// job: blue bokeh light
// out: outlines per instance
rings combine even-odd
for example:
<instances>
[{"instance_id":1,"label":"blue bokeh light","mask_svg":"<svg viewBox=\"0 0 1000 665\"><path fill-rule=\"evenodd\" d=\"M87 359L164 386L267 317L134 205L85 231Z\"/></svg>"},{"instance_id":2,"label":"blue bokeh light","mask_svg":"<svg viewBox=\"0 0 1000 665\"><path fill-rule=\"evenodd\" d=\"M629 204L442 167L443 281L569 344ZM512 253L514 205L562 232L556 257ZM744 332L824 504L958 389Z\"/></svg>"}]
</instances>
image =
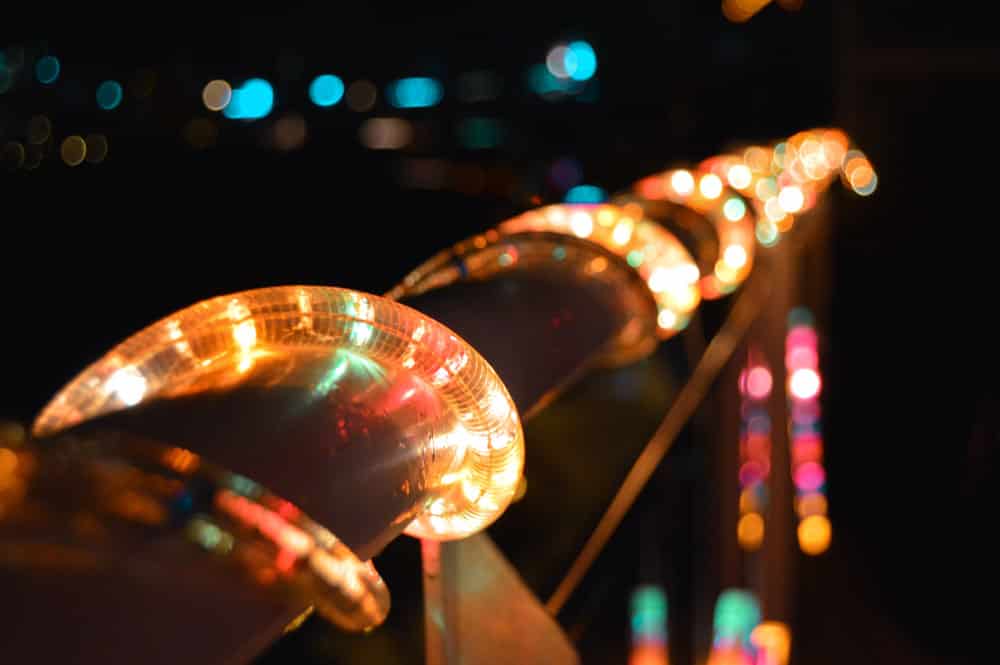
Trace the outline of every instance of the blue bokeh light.
<instances>
[{"instance_id":1,"label":"blue bokeh light","mask_svg":"<svg viewBox=\"0 0 1000 665\"><path fill-rule=\"evenodd\" d=\"M273 88L269 82L260 78L253 78L246 81L239 87L233 90L230 102L222 112L225 117L233 119L246 119L251 120L266 117L274 107L274 93Z\"/></svg>"},{"instance_id":2,"label":"blue bokeh light","mask_svg":"<svg viewBox=\"0 0 1000 665\"><path fill-rule=\"evenodd\" d=\"M316 77L311 83L309 89L309 97L314 104L321 107L329 107L337 104L343 97L345 90L344 82L337 76L330 74L324 74Z\"/></svg>"},{"instance_id":3,"label":"blue bokeh light","mask_svg":"<svg viewBox=\"0 0 1000 665\"><path fill-rule=\"evenodd\" d=\"M581 184L573 187L566 192L564 199L565 203L600 203L607 200L607 193L601 188L595 185Z\"/></svg>"},{"instance_id":4,"label":"blue bokeh light","mask_svg":"<svg viewBox=\"0 0 1000 665\"><path fill-rule=\"evenodd\" d=\"M437 80L427 77L411 77L397 80L389 85L387 89L387 97L390 103L397 108L424 108L434 106L440 102L443 96L443 87Z\"/></svg>"},{"instance_id":5,"label":"blue bokeh light","mask_svg":"<svg viewBox=\"0 0 1000 665\"><path fill-rule=\"evenodd\" d=\"M597 59L595 51L590 44L585 41L574 41L567 45L566 57L567 66L566 68L571 78L576 81L586 81L590 79L595 75L597 68ZM574 66L569 67L571 58Z\"/></svg>"},{"instance_id":6,"label":"blue bokeh light","mask_svg":"<svg viewBox=\"0 0 1000 665\"><path fill-rule=\"evenodd\" d=\"M53 56L49 55L41 58L36 62L35 70L36 76L41 83L45 84L49 84L53 83L57 80L60 73L61 67L59 60Z\"/></svg>"},{"instance_id":7,"label":"blue bokeh light","mask_svg":"<svg viewBox=\"0 0 1000 665\"><path fill-rule=\"evenodd\" d=\"M104 110L112 110L119 106L122 100L123 92L121 84L113 80L106 80L99 85L96 92L96 100L99 107Z\"/></svg>"}]
</instances>

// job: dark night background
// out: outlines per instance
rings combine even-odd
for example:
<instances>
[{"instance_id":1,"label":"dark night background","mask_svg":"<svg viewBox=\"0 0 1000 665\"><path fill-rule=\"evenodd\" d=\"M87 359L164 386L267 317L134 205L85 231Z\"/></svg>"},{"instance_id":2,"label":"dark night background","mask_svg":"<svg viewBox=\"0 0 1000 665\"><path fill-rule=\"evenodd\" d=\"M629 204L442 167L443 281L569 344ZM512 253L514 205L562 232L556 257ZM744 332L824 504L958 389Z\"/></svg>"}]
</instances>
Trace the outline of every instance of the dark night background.
<instances>
[{"instance_id":1,"label":"dark night background","mask_svg":"<svg viewBox=\"0 0 1000 665\"><path fill-rule=\"evenodd\" d=\"M21 141L30 116L48 115L55 137L101 132L111 146L105 163L67 167L52 144L37 168L0 171L0 266L5 383L0 416L28 421L59 386L110 346L147 323L208 296L260 286L294 283L339 285L379 294L431 254L528 206L562 197L546 176L557 160L576 159L584 181L612 192L671 163L701 159L737 141L773 139L812 126L841 125L867 153L879 174L879 190L867 200L836 192L832 281L822 287L831 307L821 314L833 547L825 556L798 562L794 663L994 663L993 614L1000 411L991 286L996 268L990 176L999 154L992 144L1000 55L991 21L956 4L813 2L793 13L772 5L743 26L725 21L716 2L667 0L592 6L413 4L401 8L341 3L263 14L228 3L226 7L159 5L117 10L10 11L0 27L0 47L22 45L28 62L45 51L58 55L63 67L57 84L44 89L27 74L0 98L0 142ZM402 76L431 75L444 82L445 99L435 108L397 112L380 95L375 110L317 109L305 94L311 77L326 72L383 85ZM547 101L527 89L524 74L557 40L589 40L599 60L594 99ZM210 79L238 80L262 75L275 85L276 110L264 120L244 124L204 110L199 93ZM415 123L415 143L402 151L368 151L358 142L358 128L369 116L403 116ZM624 659L626 586L605 592L622 614L597 614L587 624L588 639ZM460 74L491 69L503 81L497 100L463 104L452 94ZM469 150L456 137L456 126L469 115L496 118L504 139L495 149ZM303 147L285 152L266 145L272 124L287 113L301 113L309 130ZM408 187L404 176L415 157L445 160L450 176L438 191ZM92 89L107 77L125 82L125 101L112 112L96 108ZM184 128L193 118L210 118L217 126L215 145L197 150L184 139ZM634 564L622 551L638 539L638 517L627 522L608 554ZM153 93L139 100L128 83L147 70L156 73ZM310 663L307 647L296 643L268 657ZM691 553L674 541L664 547L663 567Z\"/></svg>"}]
</instances>

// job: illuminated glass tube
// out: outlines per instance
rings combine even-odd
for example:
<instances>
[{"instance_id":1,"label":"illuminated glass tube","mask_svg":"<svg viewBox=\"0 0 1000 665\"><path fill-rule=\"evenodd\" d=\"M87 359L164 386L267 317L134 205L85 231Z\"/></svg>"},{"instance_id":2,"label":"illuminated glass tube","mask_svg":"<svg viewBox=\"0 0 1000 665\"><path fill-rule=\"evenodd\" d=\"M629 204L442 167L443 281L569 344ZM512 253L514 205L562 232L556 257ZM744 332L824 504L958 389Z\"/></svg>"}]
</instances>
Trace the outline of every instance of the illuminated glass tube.
<instances>
[{"instance_id":1,"label":"illuminated glass tube","mask_svg":"<svg viewBox=\"0 0 1000 665\"><path fill-rule=\"evenodd\" d=\"M416 311L380 297L337 288L290 286L260 289L211 299L170 315L121 343L64 387L36 419L34 433L43 437L88 421L175 440L204 456L274 488L340 537L360 558L368 558L405 528L410 535L434 539L458 539L483 529L501 514L514 496L523 466L523 437L516 408L502 383L483 358L448 329Z\"/></svg>"},{"instance_id":2,"label":"illuminated glass tube","mask_svg":"<svg viewBox=\"0 0 1000 665\"><path fill-rule=\"evenodd\" d=\"M110 431L87 435L59 435L42 443L28 441L11 447L0 444L0 580L10 602L0 604L0 619L4 626L4 658L16 661L81 662L96 654L109 663L146 662L153 643L159 659L175 662L229 662L236 653L248 659L269 645L256 634L230 630L230 626L267 626L280 629L311 605L327 619L348 630L368 630L381 623L389 610L389 593L372 565L361 561L332 534L288 502L246 478L214 466L190 450ZM53 627L73 627L53 638Z\"/></svg>"},{"instance_id":3,"label":"illuminated glass tube","mask_svg":"<svg viewBox=\"0 0 1000 665\"><path fill-rule=\"evenodd\" d=\"M657 304L657 331L661 339L669 338L685 328L701 298L698 283L700 273L689 253L676 237L655 223L642 216L641 207L626 208L610 205L578 205L553 205L526 212L501 224L498 229L501 233L550 232L573 236L595 243L621 257L641 275Z\"/></svg>"},{"instance_id":4,"label":"illuminated glass tube","mask_svg":"<svg viewBox=\"0 0 1000 665\"><path fill-rule=\"evenodd\" d=\"M657 222L688 237L690 241L689 248L698 259L702 274L700 284L702 295L707 299L717 298L733 291L746 279L752 268L755 247L754 238L755 213L747 200L710 169L701 168L693 170L674 168L642 179L634 185L630 194L620 197L618 201L633 201L639 203L647 215Z\"/></svg>"}]
</instances>

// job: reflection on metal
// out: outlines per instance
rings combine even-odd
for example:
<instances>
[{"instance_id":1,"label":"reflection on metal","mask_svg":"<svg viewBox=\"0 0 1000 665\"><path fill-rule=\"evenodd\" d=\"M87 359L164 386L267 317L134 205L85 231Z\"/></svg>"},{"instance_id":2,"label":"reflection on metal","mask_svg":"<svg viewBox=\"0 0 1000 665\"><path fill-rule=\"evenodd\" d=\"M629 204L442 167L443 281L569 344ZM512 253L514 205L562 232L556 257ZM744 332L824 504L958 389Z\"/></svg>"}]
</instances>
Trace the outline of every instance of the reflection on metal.
<instances>
[{"instance_id":1,"label":"reflection on metal","mask_svg":"<svg viewBox=\"0 0 1000 665\"><path fill-rule=\"evenodd\" d=\"M517 410L502 383L482 357L445 327L407 307L376 296L335 288L292 286L254 290L208 300L171 315L126 340L68 384L39 415L33 431L42 436L98 418L117 427L182 442L200 454L271 486L337 533L364 559L403 530L417 537L441 539L461 538L485 527L502 513L515 493L523 465L523 437Z\"/></svg>"},{"instance_id":2,"label":"reflection on metal","mask_svg":"<svg viewBox=\"0 0 1000 665\"><path fill-rule=\"evenodd\" d=\"M423 545L425 604L425 628L428 665L459 663L466 665L491 665L499 661L521 665L574 665L580 661L567 637L486 534L478 534L463 541L439 544L425 541Z\"/></svg>"},{"instance_id":3,"label":"reflection on metal","mask_svg":"<svg viewBox=\"0 0 1000 665\"><path fill-rule=\"evenodd\" d=\"M246 478L215 467L190 451L112 432L91 436L62 435L39 444L30 441L13 448L0 445L0 585L16 603L0 603L0 621L4 626L4 657L17 662L149 662L151 636L184 630L188 644L157 645L156 652L174 662L182 655L228 663L233 653L262 649L257 636L221 632L211 626L254 624L279 628L311 604L326 618L349 630L369 630L383 621L389 609L389 593L371 563L360 562L334 535L304 515L297 507ZM224 614L216 602L196 601L199 594L226 599ZM45 639L50 625L63 626L58 640ZM147 628L137 628L137 611Z\"/></svg>"}]
</instances>

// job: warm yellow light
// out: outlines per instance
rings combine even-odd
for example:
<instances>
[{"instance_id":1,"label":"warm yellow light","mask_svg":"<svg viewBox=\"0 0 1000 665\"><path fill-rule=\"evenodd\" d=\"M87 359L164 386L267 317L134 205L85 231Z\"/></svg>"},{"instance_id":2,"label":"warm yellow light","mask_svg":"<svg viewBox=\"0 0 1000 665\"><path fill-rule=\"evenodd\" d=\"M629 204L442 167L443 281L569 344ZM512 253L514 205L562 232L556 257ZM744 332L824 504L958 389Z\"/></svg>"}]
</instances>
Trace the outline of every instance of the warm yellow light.
<instances>
[{"instance_id":1,"label":"warm yellow light","mask_svg":"<svg viewBox=\"0 0 1000 665\"><path fill-rule=\"evenodd\" d=\"M691 173L683 168L674 172L670 179L671 186L676 193L685 196L693 192L694 188L694 179Z\"/></svg>"},{"instance_id":2,"label":"warm yellow light","mask_svg":"<svg viewBox=\"0 0 1000 665\"><path fill-rule=\"evenodd\" d=\"M772 0L723 0L722 5L722 13L729 21L738 23L746 22L768 4Z\"/></svg>"},{"instance_id":3,"label":"warm yellow light","mask_svg":"<svg viewBox=\"0 0 1000 665\"><path fill-rule=\"evenodd\" d=\"M581 210L576 210L570 216L570 228L574 235L581 238L587 238L593 231L594 225L593 220L588 212Z\"/></svg>"},{"instance_id":4,"label":"warm yellow light","mask_svg":"<svg viewBox=\"0 0 1000 665\"><path fill-rule=\"evenodd\" d=\"M765 621L753 629L750 636L750 641L758 649L758 661L763 665L787 665L790 655L791 634L787 625L777 621Z\"/></svg>"},{"instance_id":5,"label":"warm yellow light","mask_svg":"<svg viewBox=\"0 0 1000 665\"><path fill-rule=\"evenodd\" d=\"M60 147L60 155L65 163L70 166L76 166L83 162L86 155L86 144L83 138L77 135L71 135L64 139Z\"/></svg>"},{"instance_id":6,"label":"warm yellow light","mask_svg":"<svg viewBox=\"0 0 1000 665\"><path fill-rule=\"evenodd\" d=\"M765 530L765 524L762 516L754 511L743 515L739 520L737 527L737 533L738 541L741 547L746 550L751 551L758 549L761 545L763 541Z\"/></svg>"},{"instance_id":7,"label":"warm yellow light","mask_svg":"<svg viewBox=\"0 0 1000 665\"><path fill-rule=\"evenodd\" d=\"M676 326L678 319L676 313L669 309L661 309L657 317L657 322L660 327L667 330L672 329Z\"/></svg>"},{"instance_id":8,"label":"warm yellow light","mask_svg":"<svg viewBox=\"0 0 1000 665\"><path fill-rule=\"evenodd\" d=\"M747 263L747 251L740 245L736 245L735 244L727 247L724 252L723 259L726 264L735 270L742 268Z\"/></svg>"},{"instance_id":9,"label":"warm yellow light","mask_svg":"<svg viewBox=\"0 0 1000 665\"><path fill-rule=\"evenodd\" d=\"M805 518L799 524L797 532L800 547L805 554L812 555L820 555L828 549L832 538L832 529L829 519L824 515L816 514Z\"/></svg>"},{"instance_id":10,"label":"warm yellow light","mask_svg":"<svg viewBox=\"0 0 1000 665\"><path fill-rule=\"evenodd\" d=\"M616 245L623 246L628 244L632 235L634 227L634 222L628 218L622 218L614 228L612 235L612 240Z\"/></svg>"},{"instance_id":11,"label":"warm yellow light","mask_svg":"<svg viewBox=\"0 0 1000 665\"><path fill-rule=\"evenodd\" d=\"M699 185L699 189L701 193L705 198L710 200L715 199L721 195L723 187L721 179L713 173L709 173L702 176Z\"/></svg>"},{"instance_id":12,"label":"warm yellow light","mask_svg":"<svg viewBox=\"0 0 1000 665\"><path fill-rule=\"evenodd\" d=\"M778 193L778 203L781 209L787 213L795 213L801 210L805 202L805 198L801 188L793 185L784 187Z\"/></svg>"},{"instance_id":13,"label":"warm yellow light","mask_svg":"<svg viewBox=\"0 0 1000 665\"><path fill-rule=\"evenodd\" d=\"M752 179L752 173L749 167L743 164L735 164L729 168L727 175L727 179L730 185L737 189L742 190L750 186Z\"/></svg>"}]
</instances>

